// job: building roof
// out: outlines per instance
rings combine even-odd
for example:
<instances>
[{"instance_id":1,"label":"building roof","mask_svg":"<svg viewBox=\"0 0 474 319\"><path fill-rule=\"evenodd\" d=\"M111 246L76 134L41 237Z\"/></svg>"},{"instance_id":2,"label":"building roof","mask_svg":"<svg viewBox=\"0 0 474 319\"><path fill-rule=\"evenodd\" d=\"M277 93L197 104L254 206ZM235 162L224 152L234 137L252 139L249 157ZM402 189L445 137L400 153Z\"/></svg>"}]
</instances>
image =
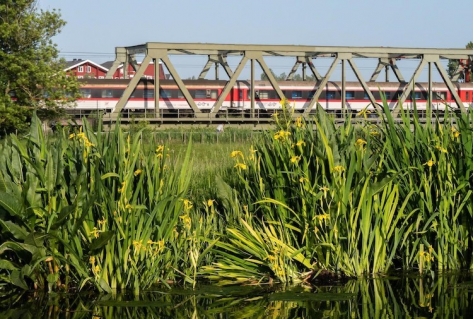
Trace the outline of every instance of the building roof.
<instances>
[{"instance_id":1,"label":"building roof","mask_svg":"<svg viewBox=\"0 0 474 319\"><path fill-rule=\"evenodd\" d=\"M101 64L101 65L106 68L109 69L111 68L114 62L115 61L108 61Z\"/></svg>"},{"instance_id":2,"label":"building roof","mask_svg":"<svg viewBox=\"0 0 474 319\"><path fill-rule=\"evenodd\" d=\"M115 61L107 61L103 63L100 65L106 68L109 69L110 69ZM121 68L123 68L123 63L120 63L118 66L119 70ZM153 65L155 63L152 61L150 61L149 65ZM142 61L136 63L139 65L141 65ZM159 63L160 64L162 64L161 60Z\"/></svg>"},{"instance_id":3,"label":"building roof","mask_svg":"<svg viewBox=\"0 0 474 319\"><path fill-rule=\"evenodd\" d=\"M71 61L66 61L66 66L65 71L67 71L77 67L83 65L87 63L97 67L98 68L104 70L102 71L106 71L110 70L108 68L94 62L90 60L74 59Z\"/></svg>"}]
</instances>

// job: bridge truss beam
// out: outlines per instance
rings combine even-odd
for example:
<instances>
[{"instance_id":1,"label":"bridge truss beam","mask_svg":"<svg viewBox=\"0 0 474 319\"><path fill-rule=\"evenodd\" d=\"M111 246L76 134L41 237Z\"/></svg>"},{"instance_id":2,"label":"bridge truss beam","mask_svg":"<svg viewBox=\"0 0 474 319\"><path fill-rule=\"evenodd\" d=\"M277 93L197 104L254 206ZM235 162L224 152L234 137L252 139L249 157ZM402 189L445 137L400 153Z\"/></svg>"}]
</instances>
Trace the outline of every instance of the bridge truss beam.
<instances>
[{"instance_id":1,"label":"bridge truss beam","mask_svg":"<svg viewBox=\"0 0 474 319\"><path fill-rule=\"evenodd\" d=\"M385 80L388 81L389 68L393 71L399 82L405 84L399 106L408 99L417 80L424 67L428 65L429 81L428 87L431 91L431 69L434 64L461 111L465 112L464 106L452 82L440 61L450 59L472 61L473 53L471 49L400 48L382 47L351 47L319 46L275 45L205 44L201 43L163 43L151 42L140 45L116 48L116 59L105 78L110 78L121 63L126 66L130 63L136 72L115 108L114 113L118 114L123 109L144 73L147 66L153 60L156 66L161 61L167 68L197 118L215 117L246 64L250 61L251 67L251 95L252 115L255 104L254 87L254 62L257 61L278 96L283 99L284 95L270 69L265 62L265 57L296 57L296 62L288 76L290 80L299 66L303 64L303 71L307 64L316 79L315 88L315 93L309 103L305 107L304 113L308 113L315 107L320 96L336 67L340 63L342 67L341 74L341 108L346 110L345 91L346 62L350 67L373 105L377 106L375 99L358 69L354 60L371 58L379 61L369 81L375 81L380 73L385 68L386 73ZM169 58L173 55L201 55L208 56L208 60L198 78L203 79L214 62L216 69L216 78L218 78L218 66L221 65L227 73L229 80L209 113L203 113L198 107ZM409 82L405 82L395 62L401 59L411 59L420 61ZM334 59L325 76L321 76L312 62L316 58ZM236 68L233 72L226 60L230 56L243 56ZM158 106L159 92L159 69L155 67L155 102ZM135 55L145 55L143 62L139 66L135 60ZM429 97L433 96L430 90ZM395 113L399 111L396 107Z\"/></svg>"}]
</instances>

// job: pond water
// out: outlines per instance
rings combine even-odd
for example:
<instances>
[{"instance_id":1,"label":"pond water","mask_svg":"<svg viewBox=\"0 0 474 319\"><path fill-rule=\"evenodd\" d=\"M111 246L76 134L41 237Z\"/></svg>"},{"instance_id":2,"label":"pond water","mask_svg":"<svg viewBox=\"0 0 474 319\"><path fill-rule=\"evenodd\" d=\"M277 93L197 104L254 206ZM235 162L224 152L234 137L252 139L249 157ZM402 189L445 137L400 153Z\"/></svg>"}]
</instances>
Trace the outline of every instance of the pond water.
<instances>
[{"instance_id":1,"label":"pond water","mask_svg":"<svg viewBox=\"0 0 474 319\"><path fill-rule=\"evenodd\" d=\"M0 319L17 318L96 318L128 318L132 319L141 318L281 318L453 318L473 318L473 280L472 273L421 278L408 276L393 278L356 280L337 285L310 287L303 286L293 287L267 286L202 286L195 289L157 289L144 292L137 296L127 294L101 295L84 292L77 294L7 294L3 291L0 303Z\"/></svg>"}]
</instances>

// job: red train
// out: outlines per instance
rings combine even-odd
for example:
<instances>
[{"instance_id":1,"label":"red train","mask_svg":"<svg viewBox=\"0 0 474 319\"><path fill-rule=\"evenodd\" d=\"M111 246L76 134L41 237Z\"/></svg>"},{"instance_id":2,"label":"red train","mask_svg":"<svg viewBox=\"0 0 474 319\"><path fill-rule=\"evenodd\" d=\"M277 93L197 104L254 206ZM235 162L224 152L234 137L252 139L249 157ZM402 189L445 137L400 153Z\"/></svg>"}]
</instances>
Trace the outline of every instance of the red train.
<instances>
[{"instance_id":1,"label":"red train","mask_svg":"<svg viewBox=\"0 0 474 319\"><path fill-rule=\"evenodd\" d=\"M162 116L174 116L194 113L173 80L160 80L160 91L159 110L155 110L154 85L153 80L142 79L139 83L129 99L122 112L126 114L132 112L146 112L158 114ZM81 90L82 96L75 107L69 110L82 115L99 110L105 112L112 112L127 86L130 80L89 80L81 82ZM204 112L209 112L216 102L228 81L221 80L184 80L185 85L198 107ZM309 104L319 84L315 82L291 81L281 81L278 85L297 112L301 111ZM225 99L219 111L220 113L245 112L251 110L250 87L249 81L237 81ZM255 113L260 114L270 114L280 108L280 98L268 81L255 81ZM404 88L405 84L396 82L368 82L368 86L377 101L381 103L381 94L385 94L387 100L391 108L395 107ZM326 84L318 100L319 104L329 112L337 112L341 110L341 82L330 81ZM357 112L371 105L370 101L359 82L346 82L346 109ZM453 97L444 83L432 83L432 101L433 109L444 110L446 106L457 107ZM409 98L402 104L405 109L413 109L415 105L418 110L425 110L428 98L428 83L417 83ZM471 83L456 83L455 87L460 98L466 107L472 106L473 100L473 87Z\"/></svg>"}]
</instances>

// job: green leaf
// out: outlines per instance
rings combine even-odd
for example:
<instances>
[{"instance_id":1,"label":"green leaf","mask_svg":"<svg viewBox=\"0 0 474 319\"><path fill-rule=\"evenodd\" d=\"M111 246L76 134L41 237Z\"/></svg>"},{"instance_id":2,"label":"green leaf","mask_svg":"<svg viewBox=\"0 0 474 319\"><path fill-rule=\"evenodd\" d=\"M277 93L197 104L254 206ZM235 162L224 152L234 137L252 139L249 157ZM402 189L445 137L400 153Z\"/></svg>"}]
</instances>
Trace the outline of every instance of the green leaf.
<instances>
[{"instance_id":1,"label":"green leaf","mask_svg":"<svg viewBox=\"0 0 474 319\"><path fill-rule=\"evenodd\" d=\"M111 177L115 177L120 178L120 175L116 173L110 172L111 173L107 173L101 176L101 180L103 180Z\"/></svg>"},{"instance_id":2,"label":"green leaf","mask_svg":"<svg viewBox=\"0 0 474 319\"><path fill-rule=\"evenodd\" d=\"M59 273L50 274L52 273L48 274L47 279L48 283L56 283L58 281L59 277Z\"/></svg>"},{"instance_id":3,"label":"green leaf","mask_svg":"<svg viewBox=\"0 0 474 319\"><path fill-rule=\"evenodd\" d=\"M6 184L5 180L1 171L0 172L0 192L6 192L7 190Z\"/></svg>"},{"instance_id":4,"label":"green leaf","mask_svg":"<svg viewBox=\"0 0 474 319\"><path fill-rule=\"evenodd\" d=\"M28 290L28 287L26 283L19 270L13 270L9 277L10 281L10 283L25 290Z\"/></svg>"},{"instance_id":5,"label":"green leaf","mask_svg":"<svg viewBox=\"0 0 474 319\"><path fill-rule=\"evenodd\" d=\"M11 261L7 260L0 259L0 269L11 270L19 270Z\"/></svg>"},{"instance_id":6,"label":"green leaf","mask_svg":"<svg viewBox=\"0 0 474 319\"><path fill-rule=\"evenodd\" d=\"M21 216L23 212L22 206L20 202L10 194L6 193L7 192L0 191L0 207L2 207L12 216Z\"/></svg>"},{"instance_id":7,"label":"green leaf","mask_svg":"<svg viewBox=\"0 0 474 319\"><path fill-rule=\"evenodd\" d=\"M4 230L5 231L11 233L15 239L23 241L27 236L28 235L28 231L12 222L13 221L4 221L0 220L0 224Z\"/></svg>"},{"instance_id":8,"label":"green leaf","mask_svg":"<svg viewBox=\"0 0 474 319\"><path fill-rule=\"evenodd\" d=\"M115 236L114 232L110 231L105 231L107 232L98 233L100 234L99 237L94 239L91 243L89 247L90 251L93 251L98 250L105 246L109 240Z\"/></svg>"},{"instance_id":9,"label":"green leaf","mask_svg":"<svg viewBox=\"0 0 474 319\"><path fill-rule=\"evenodd\" d=\"M109 293L112 293L112 290L109 284L102 278L101 277L99 281L99 285L105 292Z\"/></svg>"},{"instance_id":10,"label":"green leaf","mask_svg":"<svg viewBox=\"0 0 474 319\"><path fill-rule=\"evenodd\" d=\"M63 207L57 217L56 220L50 229L52 230L56 230L57 229L64 224L64 221L73 213L76 208L76 207L71 205L69 206Z\"/></svg>"}]
</instances>

